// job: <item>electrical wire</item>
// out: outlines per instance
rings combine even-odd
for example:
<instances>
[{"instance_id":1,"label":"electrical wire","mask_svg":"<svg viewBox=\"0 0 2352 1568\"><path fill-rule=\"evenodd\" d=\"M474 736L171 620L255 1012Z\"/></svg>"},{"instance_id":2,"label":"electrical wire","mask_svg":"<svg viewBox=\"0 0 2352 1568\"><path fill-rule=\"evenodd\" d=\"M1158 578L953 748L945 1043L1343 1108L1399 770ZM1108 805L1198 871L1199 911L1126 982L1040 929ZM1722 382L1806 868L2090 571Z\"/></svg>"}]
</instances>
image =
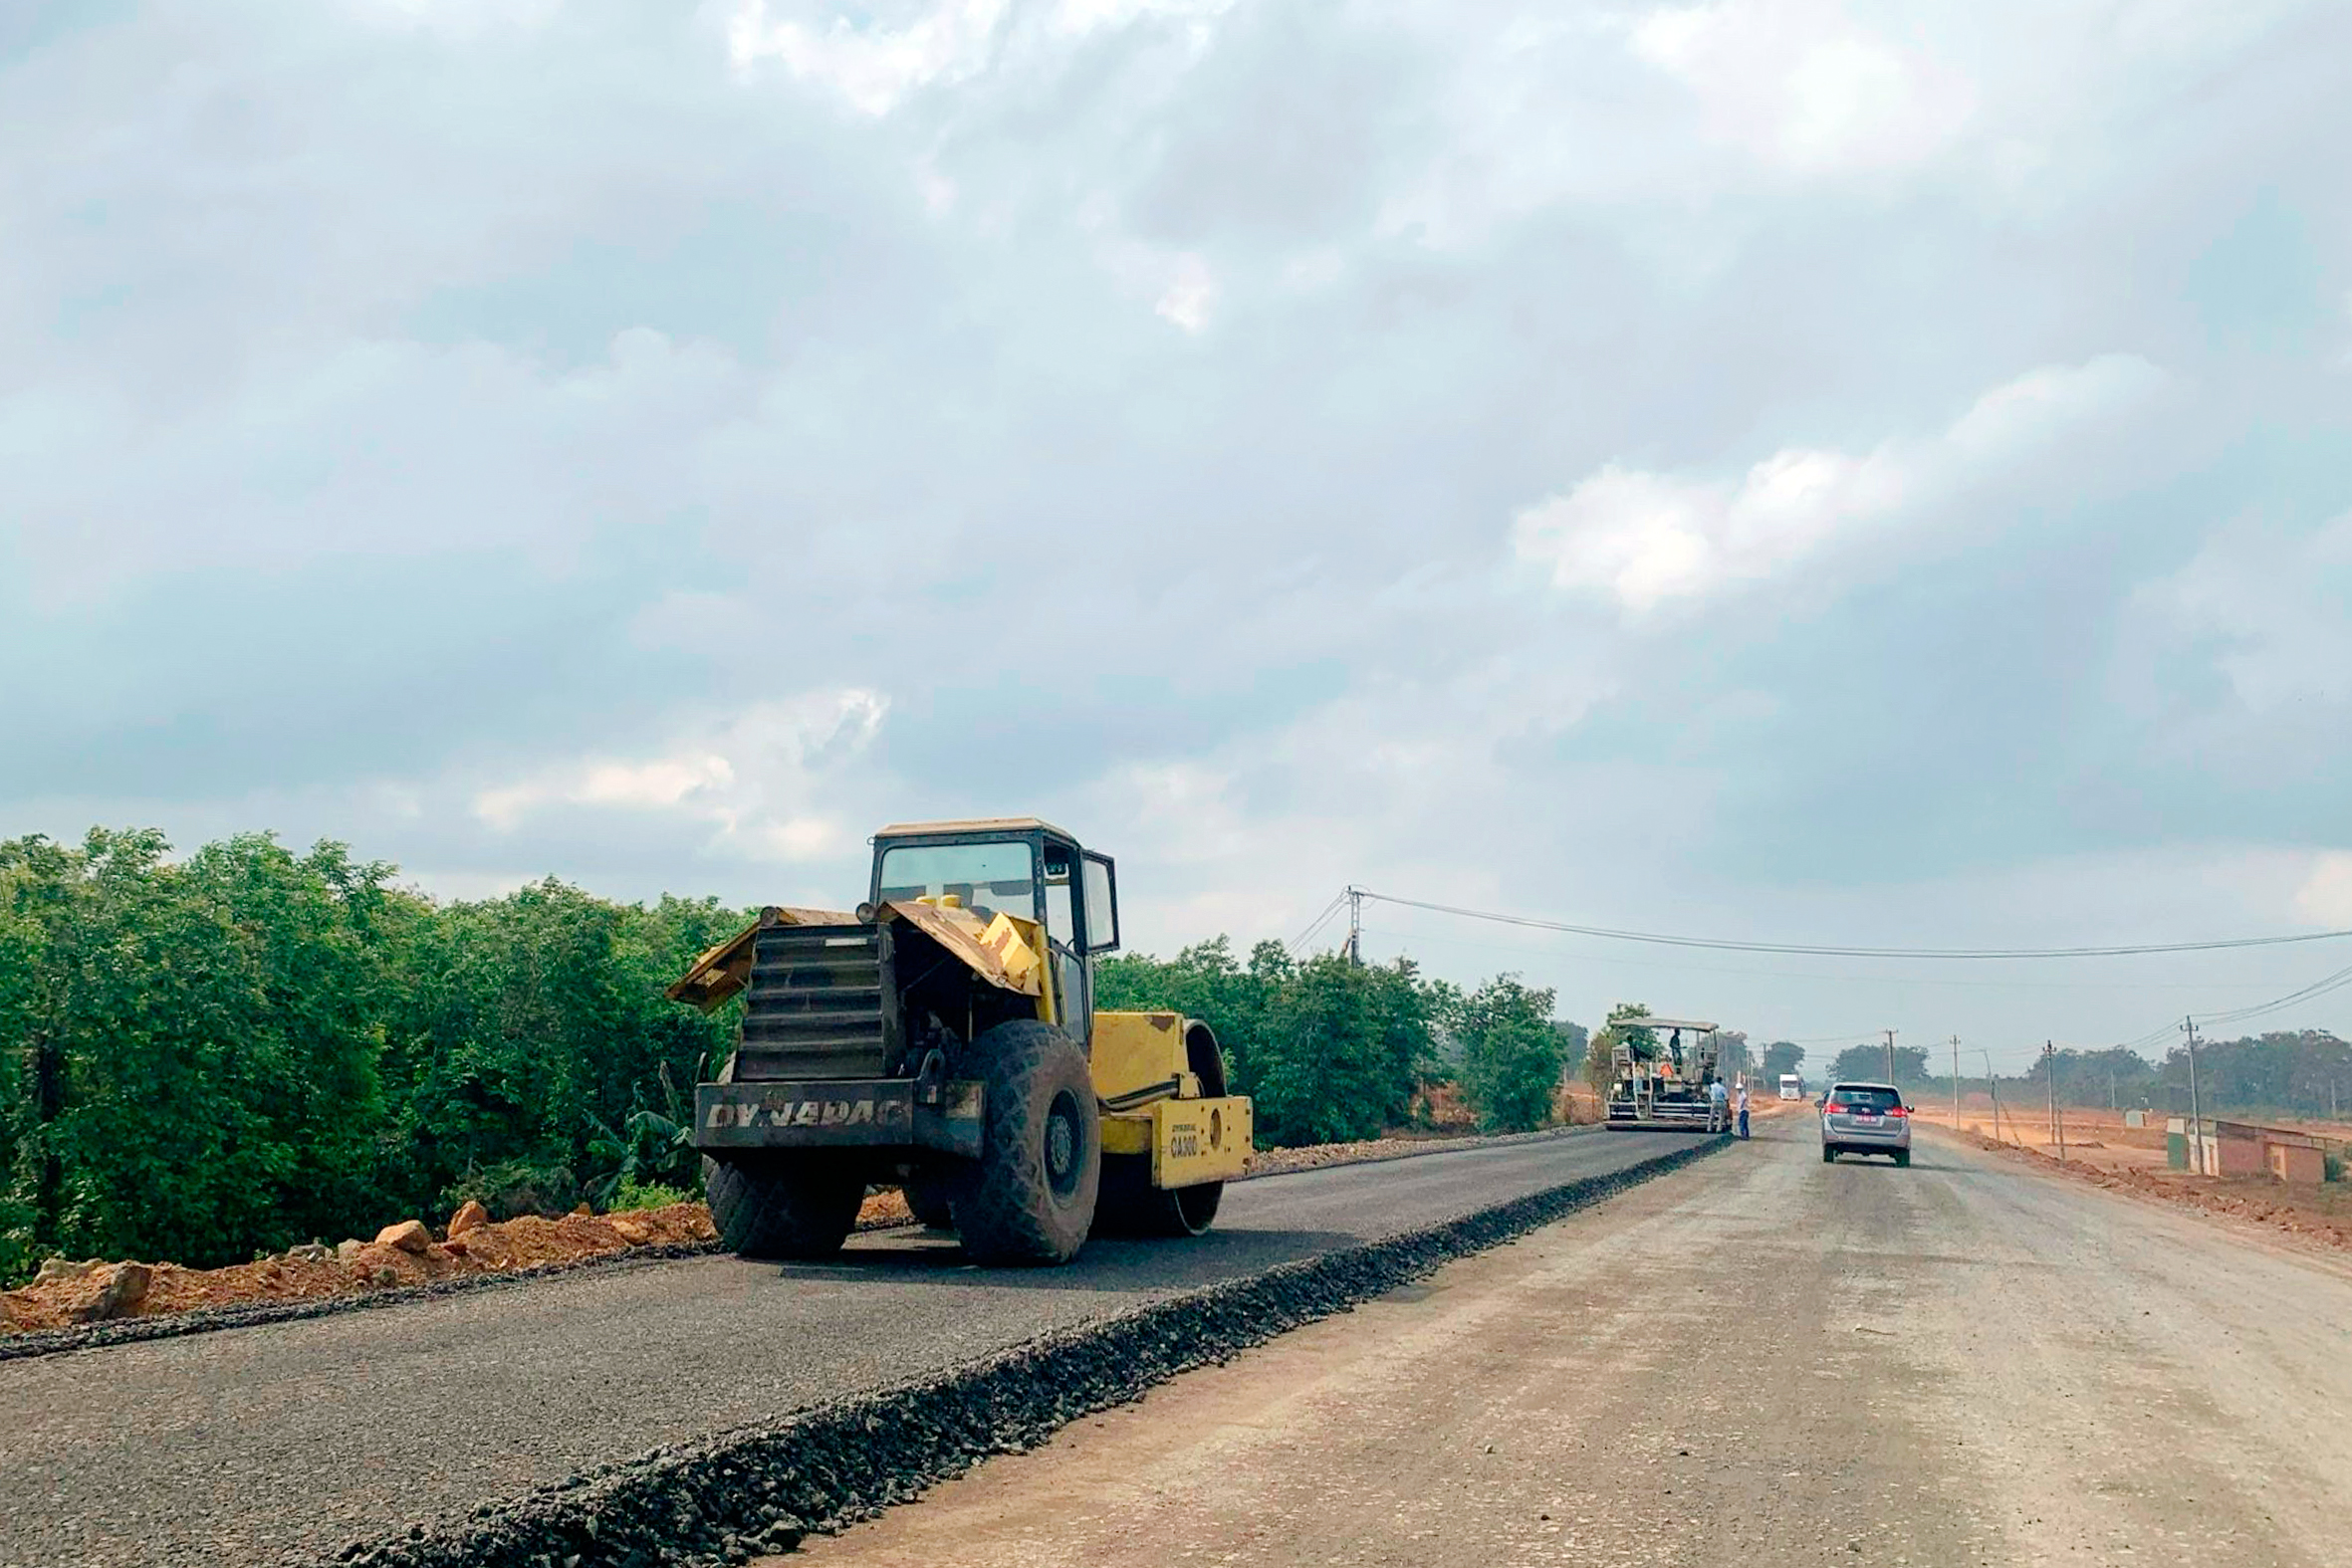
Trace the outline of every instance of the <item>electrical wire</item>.
<instances>
[{"instance_id":1,"label":"electrical wire","mask_svg":"<svg viewBox=\"0 0 2352 1568\"><path fill-rule=\"evenodd\" d=\"M1318 914L1300 934L1288 945L1287 950L1294 959L1305 945L1339 910L1346 903L1347 893L1342 889Z\"/></svg>"},{"instance_id":2,"label":"electrical wire","mask_svg":"<svg viewBox=\"0 0 2352 1568\"><path fill-rule=\"evenodd\" d=\"M1547 958L1558 962L1607 965L1614 969L1635 968L1656 969L1678 974L1719 974L1763 979L1812 981L1878 985L1914 985L1972 989L2112 991L2128 987L2134 991L2179 990L2210 994L2217 989L2255 990L2272 982L2234 983L2218 987L2210 983L2162 983L2120 979L2092 981L2022 981L1901 975L1842 974L1772 968L1728 967L1673 960L1650 963L1591 954L1565 952L1556 947L1510 945L1471 937L1451 938L1387 927L1364 926L1364 936L1384 936L1398 943L1440 944Z\"/></svg>"},{"instance_id":3,"label":"electrical wire","mask_svg":"<svg viewBox=\"0 0 2352 1568\"><path fill-rule=\"evenodd\" d=\"M1579 925L1435 903L1358 889L1363 899L1501 924L1599 938L1696 949L1811 956L1945 960L2058 959L2147 955L2278 946L2352 937L2352 929L2279 936L2156 944L2039 949L1928 949L1773 943L1690 937Z\"/></svg>"},{"instance_id":4,"label":"electrical wire","mask_svg":"<svg viewBox=\"0 0 2352 1568\"><path fill-rule=\"evenodd\" d=\"M2269 1003L2204 1015L2197 1021L2208 1024L2229 1024L2250 1019L2352 985L2352 967L2347 967L2293 993Z\"/></svg>"}]
</instances>

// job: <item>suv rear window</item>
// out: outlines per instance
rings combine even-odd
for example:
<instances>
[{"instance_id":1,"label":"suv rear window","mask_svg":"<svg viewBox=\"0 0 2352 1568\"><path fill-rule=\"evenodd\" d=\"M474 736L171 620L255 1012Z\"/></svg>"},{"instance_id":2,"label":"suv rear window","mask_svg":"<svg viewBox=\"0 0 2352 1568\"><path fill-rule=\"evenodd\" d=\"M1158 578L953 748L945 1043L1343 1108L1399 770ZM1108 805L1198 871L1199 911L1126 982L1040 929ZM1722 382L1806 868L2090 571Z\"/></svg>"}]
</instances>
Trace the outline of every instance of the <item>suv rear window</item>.
<instances>
[{"instance_id":1,"label":"suv rear window","mask_svg":"<svg viewBox=\"0 0 2352 1568\"><path fill-rule=\"evenodd\" d=\"M1829 1097L1832 1103L1839 1104L1856 1111L1883 1111L1894 1108L1900 1103L1899 1093L1887 1088L1852 1086L1841 1086L1832 1090Z\"/></svg>"}]
</instances>

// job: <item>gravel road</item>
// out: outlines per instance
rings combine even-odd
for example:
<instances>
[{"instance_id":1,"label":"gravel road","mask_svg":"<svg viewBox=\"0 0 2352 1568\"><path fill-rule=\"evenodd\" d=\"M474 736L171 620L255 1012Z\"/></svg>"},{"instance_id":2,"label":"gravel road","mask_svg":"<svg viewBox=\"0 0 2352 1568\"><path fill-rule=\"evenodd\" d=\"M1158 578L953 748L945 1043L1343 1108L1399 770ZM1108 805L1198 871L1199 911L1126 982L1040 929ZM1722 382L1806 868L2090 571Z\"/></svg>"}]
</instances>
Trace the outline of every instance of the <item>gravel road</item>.
<instances>
[{"instance_id":1,"label":"gravel road","mask_svg":"<svg viewBox=\"0 0 2352 1568\"><path fill-rule=\"evenodd\" d=\"M1673 1173L1377 1301L1152 1391L1139 1406L1085 1419L1029 1456L1003 1458L770 1568L1139 1568L1191 1563L1488 1568L1495 1564L1992 1565L2206 1561L2287 1568L2345 1563L2352 1496L2351 1267L1925 1137L1914 1167L1820 1162L1806 1118L1765 1120L1753 1147Z\"/></svg>"},{"instance_id":2,"label":"gravel road","mask_svg":"<svg viewBox=\"0 0 2352 1568\"><path fill-rule=\"evenodd\" d=\"M441 1518L654 1449L776 1419L821 1400L897 1382L1155 1297L1449 1219L1686 1145L1676 1134L1597 1134L1266 1178L1230 1188L1217 1230L1189 1244L1097 1242L1067 1269L1013 1273L967 1268L951 1242L901 1231L859 1237L835 1264L779 1267L710 1256L417 1302L410 1305L1 1364L0 1565L263 1562Z\"/></svg>"}]
</instances>

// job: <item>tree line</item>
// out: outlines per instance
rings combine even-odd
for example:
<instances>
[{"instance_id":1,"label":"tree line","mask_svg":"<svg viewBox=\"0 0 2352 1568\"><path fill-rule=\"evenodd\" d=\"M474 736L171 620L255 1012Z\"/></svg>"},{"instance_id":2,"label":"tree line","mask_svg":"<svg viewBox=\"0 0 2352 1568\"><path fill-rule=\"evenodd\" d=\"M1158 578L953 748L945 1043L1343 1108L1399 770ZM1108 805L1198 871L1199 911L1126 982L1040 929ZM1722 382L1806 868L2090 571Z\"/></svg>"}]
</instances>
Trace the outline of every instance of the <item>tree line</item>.
<instances>
[{"instance_id":1,"label":"tree line","mask_svg":"<svg viewBox=\"0 0 2352 1568\"><path fill-rule=\"evenodd\" d=\"M1448 982L1425 979L1408 958L1386 965L1362 965L1335 953L1295 959L1281 942L1259 942L1244 963L1223 935L1183 949L1169 961L1142 954L1112 956L1096 966L1096 1006L1105 1009L1163 1008L1208 1021L1226 1050L1235 1090L1252 1095L1261 1143L1290 1146L1365 1139L1409 1124L1418 1097L1434 1082L1455 1083L1487 1131L1521 1131L1542 1126L1552 1117L1565 1063L1579 1058L1585 1030L1551 1018L1556 995L1503 974L1468 992Z\"/></svg>"},{"instance_id":2,"label":"tree line","mask_svg":"<svg viewBox=\"0 0 2352 1568\"><path fill-rule=\"evenodd\" d=\"M2352 1110L2352 1044L2323 1029L2273 1031L2256 1036L2200 1042L2195 1056L2196 1098L2205 1113L2334 1119ZM2053 1088L2059 1105L2150 1109L2179 1115L2191 1110L2191 1062L2185 1041L2155 1060L2122 1045L2097 1049L2059 1048L2018 1074L1998 1074L1999 1088L2023 1102L2046 1103ZM1948 1056L1938 1059L1930 1047L1897 1045L1893 1051L1895 1081L1908 1090L1950 1092L1953 1085ZM1837 1053L1815 1087L1843 1079L1882 1081L1888 1076L1886 1047L1859 1043ZM1764 1048L1765 1082L1802 1067L1804 1049L1790 1042L1776 1041ZM1984 1091L1990 1080L1963 1070L1959 1081L1965 1091Z\"/></svg>"},{"instance_id":3,"label":"tree line","mask_svg":"<svg viewBox=\"0 0 2352 1568\"><path fill-rule=\"evenodd\" d=\"M325 842L300 855L262 834L231 837L174 862L158 832L94 830L79 847L32 836L0 843L0 1039L9 1049L0 1095L0 1285L16 1281L48 1254L160 1257L203 1267L241 1260L313 1237L333 1239L479 1195L505 1208L569 1209L593 1177L692 1180L666 1134L702 1060L729 1045L733 1021L667 1003L661 987L748 916L711 900L616 905L551 879L497 899L441 903L392 886L393 869Z\"/></svg>"},{"instance_id":4,"label":"tree line","mask_svg":"<svg viewBox=\"0 0 2352 1568\"><path fill-rule=\"evenodd\" d=\"M22 1280L45 1255L140 1256L215 1267L316 1237L332 1240L478 1197L502 1214L610 1201L631 1186L696 1190L700 1164L676 1136L697 1075L733 1048L736 1004L707 1016L662 996L695 956L754 918L711 898L616 904L551 878L495 899L439 901L395 885L395 869L327 841L299 854L266 834L236 835L175 859L157 831L97 829L75 846L36 836L0 842L0 1287ZM1279 944L1261 944L1244 964L1223 937L1164 960L1126 955L1099 966L1097 1006L1179 1008L1210 1021L1231 1054L1235 1090L1257 1096L1262 1143L1302 1144L1372 1136L1407 1123L1428 1083L1455 1081L1488 1128L1538 1127L1551 1115L1561 1064L1582 1049L1582 1030L1551 1022L1553 995L1505 976L1467 993L1400 964L1361 967L1331 956L1293 960Z\"/></svg>"}]
</instances>

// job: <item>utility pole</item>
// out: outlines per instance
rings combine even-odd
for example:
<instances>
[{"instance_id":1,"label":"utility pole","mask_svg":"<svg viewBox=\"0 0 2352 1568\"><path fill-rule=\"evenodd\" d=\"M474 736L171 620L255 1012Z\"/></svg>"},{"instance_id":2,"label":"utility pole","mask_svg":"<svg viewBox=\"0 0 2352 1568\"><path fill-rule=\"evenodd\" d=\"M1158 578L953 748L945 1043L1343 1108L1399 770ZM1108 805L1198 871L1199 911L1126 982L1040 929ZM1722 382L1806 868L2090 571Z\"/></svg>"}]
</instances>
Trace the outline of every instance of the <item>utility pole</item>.
<instances>
[{"instance_id":1,"label":"utility pole","mask_svg":"<svg viewBox=\"0 0 2352 1568\"><path fill-rule=\"evenodd\" d=\"M1355 967L1361 967L1360 937L1362 933L1360 923L1362 890L1350 884L1346 889L1349 911L1349 931L1345 949L1348 962Z\"/></svg>"},{"instance_id":2,"label":"utility pole","mask_svg":"<svg viewBox=\"0 0 2352 1568\"><path fill-rule=\"evenodd\" d=\"M1893 1054L1894 1042L1897 1030L1890 1028L1883 1031L1886 1037L1885 1055L1886 1069L1886 1080L1891 1085L1895 1083L1895 1068Z\"/></svg>"},{"instance_id":3,"label":"utility pole","mask_svg":"<svg viewBox=\"0 0 2352 1568\"><path fill-rule=\"evenodd\" d=\"M2001 1112L1998 1095L1998 1078L1990 1058L1989 1050L1981 1048L1980 1053L1985 1061L1992 1101L1994 1118L1996 1126L1996 1142L2001 1137Z\"/></svg>"},{"instance_id":4,"label":"utility pole","mask_svg":"<svg viewBox=\"0 0 2352 1568\"><path fill-rule=\"evenodd\" d=\"M1960 1074L1960 1041L1955 1033L1950 1039L1952 1050L1953 1076L1953 1126L1957 1135L1961 1129L1961 1114L1962 1096Z\"/></svg>"},{"instance_id":5,"label":"utility pole","mask_svg":"<svg viewBox=\"0 0 2352 1568\"><path fill-rule=\"evenodd\" d=\"M2059 1146L2058 1119L2054 1090L2054 1042L2045 1039L2043 1061L2047 1094L2048 1145Z\"/></svg>"},{"instance_id":6,"label":"utility pole","mask_svg":"<svg viewBox=\"0 0 2352 1568\"><path fill-rule=\"evenodd\" d=\"M2192 1105L2191 1128L2192 1169L2197 1174L2207 1174L2202 1129L2202 1120L2196 1064L2196 1027L2192 1015L2186 1018L2183 1026L2188 1036L2188 1062Z\"/></svg>"}]
</instances>

